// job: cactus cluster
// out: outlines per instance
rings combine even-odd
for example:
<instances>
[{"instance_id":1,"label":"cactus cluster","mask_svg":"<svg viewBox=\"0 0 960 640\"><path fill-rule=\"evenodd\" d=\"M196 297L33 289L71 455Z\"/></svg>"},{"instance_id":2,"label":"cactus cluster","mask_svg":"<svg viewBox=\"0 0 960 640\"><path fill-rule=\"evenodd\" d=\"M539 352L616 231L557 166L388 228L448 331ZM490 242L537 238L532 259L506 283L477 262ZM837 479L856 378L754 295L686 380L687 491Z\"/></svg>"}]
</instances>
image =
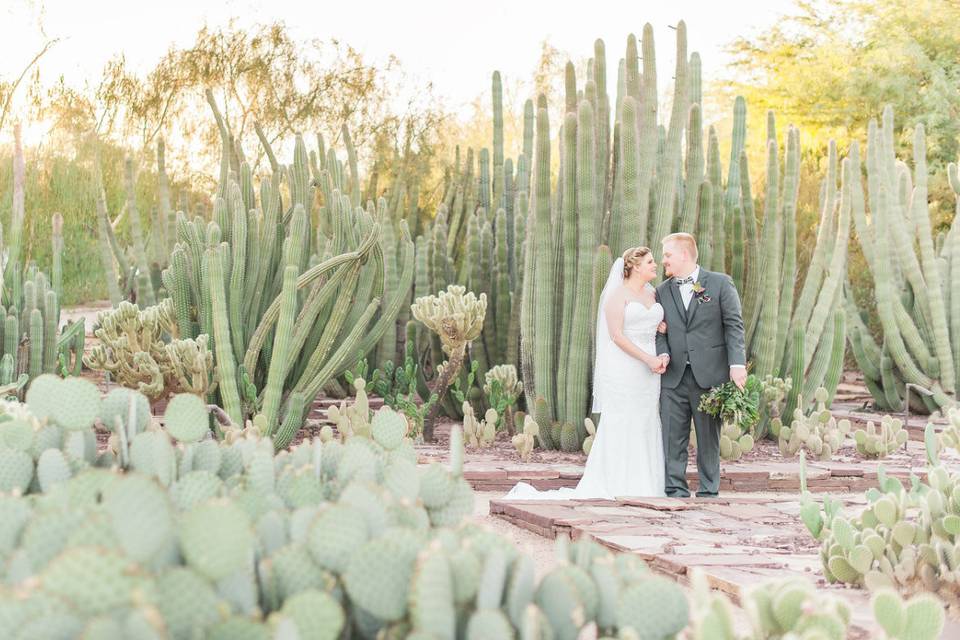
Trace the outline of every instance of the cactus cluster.
<instances>
[{"instance_id":1,"label":"cactus cluster","mask_svg":"<svg viewBox=\"0 0 960 640\"><path fill-rule=\"evenodd\" d=\"M202 333L194 338L180 339L172 299L166 298L157 305L142 310L136 305L123 300L116 308L99 313L94 334L99 341L82 359L89 369L108 373L113 381L122 386L140 391L153 402L176 393L192 393L203 397L211 391L214 377L212 352L208 348L208 336Z\"/></svg>"},{"instance_id":2,"label":"cactus cluster","mask_svg":"<svg viewBox=\"0 0 960 640\"><path fill-rule=\"evenodd\" d=\"M952 448L957 451L960 451L960 408L951 408L948 412L947 416L948 420L947 423L940 432L936 434L936 438L932 438L932 442L928 443L928 448L934 446L938 454L940 449L944 446ZM927 434L933 434L933 429L928 427Z\"/></svg>"},{"instance_id":3,"label":"cactus cluster","mask_svg":"<svg viewBox=\"0 0 960 640\"><path fill-rule=\"evenodd\" d=\"M878 407L887 411L903 411L906 398L905 384L918 385L932 394L910 394L912 410L926 413L952 405L956 401L957 375L960 370L960 298L953 293L951 284L960 273L960 215L953 221L951 229L934 240L928 197L928 177L924 125L918 124L914 127L913 171L895 156L894 113L889 105L883 112L881 124L872 119L868 128L867 180L870 214L867 219L862 196L855 204L854 215L858 238L874 285L877 313L882 331L879 342L870 331L850 291L846 295L847 316L851 329L850 343L858 365ZM960 207L960 182L955 164L951 164L948 173Z\"/></svg>"},{"instance_id":4,"label":"cactus cluster","mask_svg":"<svg viewBox=\"0 0 960 640\"><path fill-rule=\"evenodd\" d=\"M463 433L467 445L475 447L487 447L493 444L496 438L496 426L499 419L497 411L491 408L486 411L484 419L478 420L470 403L466 401L463 404Z\"/></svg>"},{"instance_id":5,"label":"cactus cluster","mask_svg":"<svg viewBox=\"0 0 960 640\"><path fill-rule=\"evenodd\" d=\"M0 298L0 396L14 395L21 399L29 381L44 373L56 373L62 375L80 375L85 336L84 320L79 319L61 328L60 323L62 290L63 218L58 212L52 216L52 281L31 260L25 266L21 248L25 213L25 165L20 135L20 126L16 124L14 134L11 216L11 226L3 248L4 260ZM0 239L4 236L0 227Z\"/></svg>"},{"instance_id":6,"label":"cactus cluster","mask_svg":"<svg viewBox=\"0 0 960 640\"><path fill-rule=\"evenodd\" d=\"M786 457L794 457L803 447L819 460L829 460L839 449L851 431L851 422L846 419L837 420L826 406L828 395L826 388L820 387L815 392L816 409L807 416L799 407L793 411L793 419L789 427L777 424L775 430L779 433L778 442L780 453ZM802 403L802 394L798 398Z\"/></svg>"},{"instance_id":7,"label":"cactus cluster","mask_svg":"<svg viewBox=\"0 0 960 640\"><path fill-rule=\"evenodd\" d=\"M734 461L740 459L744 453L750 452L755 444L753 436L749 433L743 433L739 425L733 422L725 422L721 424L720 439L720 455L723 460L730 461Z\"/></svg>"},{"instance_id":8,"label":"cactus cluster","mask_svg":"<svg viewBox=\"0 0 960 640\"><path fill-rule=\"evenodd\" d=\"M857 516L848 516L842 513L836 501L826 500L822 511L806 492L801 510L802 519L814 537L821 541L820 556L825 577L830 581L865 586L874 592L888 587L908 592L927 591L938 594L948 601L955 602L958 595L958 563L960 559L960 476L940 464L938 444L930 425L927 440L928 463L925 481L913 475L909 489L898 479L887 475L881 465L878 469L878 487L867 492L868 506Z\"/></svg>"},{"instance_id":9,"label":"cactus cluster","mask_svg":"<svg viewBox=\"0 0 960 640\"><path fill-rule=\"evenodd\" d=\"M215 360L217 389L209 400L221 405L233 422L241 425L252 417L265 436L273 437L280 429L299 428L308 407L316 395L361 358L374 351L385 334L396 331L396 318L407 304L414 271L413 247L405 220L396 225L384 213L388 201L360 203L360 178L352 160L348 171L318 136L318 150L309 152L302 136L296 138L292 165L280 165L265 138L261 138L272 172L261 180L257 195L250 165L226 128L211 94L207 97L221 130L223 154L211 221L177 213L175 244L161 278L172 302L180 337L186 339L208 334ZM348 134L344 136L349 159L355 156Z\"/></svg>"},{"instance_id":10,"label":"cactus cluster","mask_svg":"<svg viewBox=\"0 0 960 640\"><path fill-rule=\"evenodd\" d=\"M486 382L483 388L487 404L496 411L499 417L497 424L498 431L505 427L512 433L514 409L523 391L523 385L519 379L516 367L510 364L496 366L487 371L485 378Z\"/></svg>"},{"instance_id":11,"label":"cactus cluster","mask_svg":"<svg viewBox=\"0 0 960 640\"><path fill-rule=\"evenodd\" d=\"M853 432L853 437L855 441L857 450L860 454L870 458L884 458L898 448L904 447L908 439L909 435L904 427L902 419L883 416L878 427L873 421L868 421L865 428L858 429Z\"/></svg>"},{"instance_id":12,"label":"cactus cluster","mask_svg":"<svg viewBox=\"0 0 960 640\"><path fill-rule=\"evenodd\" d=\"M371 417L369 436L315 439L280 453L251 426L241 431L231 426L222 441L209 437L209 418L203 401L193 394L174 396L164 416L165 429L151 423L145 396L119 387L103 399L90 382L44 376L31 388L26 405L0 402L2 536L0 540L0 637L247 638L290 637L482 637L575 638L590 624L606 635L655 632L656 637L672 637L688 625L688 605L682 589L672 581L652 575L641 560L628 554L616 556L590 540L557 543L558 565L537 581L533 561L510 541L462 520L473 511L473 493L463 476L463 439L459 428L452 429L449 470L436 463L418 469L405 418L385 407ZM96 451L93 424L111 427L119 441L119 450Z\"/></svg>"},{"instance_id":13,"label":"cactus cluster","mask_svg":"<svg viewBox=\"0 0 960 640\"><path fill-rule=\"evenodd\" d=\"M763 388L760 401L760 420L756 429L756 439L761 439L769 433L775 439L779 437L779 428L782 424L782 416L785 405L792 388L792 379L788 377L784 379L767 376L763 383Z\"/></svg>"},{"instance_id":14,"label":"cactus cluster","mask_svg":"<svg viewBox=\"0 0 960 640\"><path fill-rule=\"evenodd\" d=\"M521 461L528 461L534 448L536 439L539 433L539 427L535 420L529 415L525 415L523 419L522 428L511 440L520 457Z\"/></svg>"},{"instance_id":15,"label":"cactus cluster","mask_svg":"<svg viewBox=\"0 0 960 640\"><path fill-rule=\"evenodd\" d=\"M818 591L811 582L798 578L770 581L752 587L742 594L742 609L747 621L737 619L734 607L723 593L711 589L703 570L696 570L692 576L691 621L686 637L692 640L758 640L782 638L841 640L849 636L852 613L850 605L838 595ZM905 601L895 590L883 589L874 594L871 604L879 637L891 640L936 640L941 637L945 622L944 604L930 594L917 594Z\"/></svg>"},{"instance_id":16,"label":"cactus cluster","mask_svg":"<svg viewBox=\"0 0 960 640\"><path fill-rule=\"evenodd\" d=\"M742 609L747 621L738 620L733 606L727 596L711 589L705 573L698 569L690 576L693 589L691 600L693 614L687 636L691 640L761 640L771 638L823 639L841 640L847 637L852 612L846 601L835 595L817 591L811 582L798 578L770 581L750 588L742 593Z\"/></svg>"},{"instance_id":17,"label":"cactus cluster","mask_svg":"<svg viewBox=\"0 0 960 640\"><path fill-rule=\"evenodd\" d=\"M482 293L478 297L472 292L468 292L464 286L450 284L446 290L434 295L418 297L411 307L412 316L438 337L446 360L442 363L437 362L438 376L431 392L437 394L438 400L424 421L424 438L428 441L432 440L434 420L451 384L462 368L468 345L479 336L483 328L487 307L486 294Z\"/></svg>"}]
</instances>

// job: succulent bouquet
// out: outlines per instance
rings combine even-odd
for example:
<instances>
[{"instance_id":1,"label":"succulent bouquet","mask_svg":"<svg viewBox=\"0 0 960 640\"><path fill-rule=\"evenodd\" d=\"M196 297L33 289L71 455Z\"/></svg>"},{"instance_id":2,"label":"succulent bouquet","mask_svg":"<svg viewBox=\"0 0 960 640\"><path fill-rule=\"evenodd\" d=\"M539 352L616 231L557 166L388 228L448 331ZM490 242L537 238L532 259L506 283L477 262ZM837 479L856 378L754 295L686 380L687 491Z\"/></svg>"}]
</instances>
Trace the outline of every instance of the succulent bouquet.
<instances>
[{"instance_id":1,"label":"succulent bouquet","mask_svg":"<svg viewBox=\"0 0 960 640\"><path fill-rule=\"evenodd\" d=\"M750 374L742 390L731 381L713 388L702 397L698 409L709 415L720 418L722 422L720 448L721 457L726 460L736 460L744 453L750 451L754 444L754 430L760 419L760 402L763 385L757 376Z\"/></svg>"}]
</instances>

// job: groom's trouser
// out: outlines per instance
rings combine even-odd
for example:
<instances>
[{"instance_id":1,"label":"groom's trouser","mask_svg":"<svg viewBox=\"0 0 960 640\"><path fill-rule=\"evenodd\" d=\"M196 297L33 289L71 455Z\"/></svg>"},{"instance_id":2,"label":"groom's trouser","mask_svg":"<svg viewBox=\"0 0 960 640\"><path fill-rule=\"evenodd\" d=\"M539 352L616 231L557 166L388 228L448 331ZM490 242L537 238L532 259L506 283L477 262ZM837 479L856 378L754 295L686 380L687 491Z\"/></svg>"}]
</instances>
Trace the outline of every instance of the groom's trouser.
<instances>
[{"instance_id":1,"label":"groom's trouser","mask_svg":"<svg viewBox=\"0 0 960 640\"><path fill-rule=\"evenodd\" d=\"M686 497L690 494L686 478L691 417L693 421L697 440L696 457L699 479L698 496L717 496L719 489L720 472L719 463L719 440L720 424L718 420L698 410L701 397L710 390L698 386L689 364L685 369L679 385L673 389L666 388L662 389L660 406L665 464L665 494L672 497Z\"/></svg>"}]
</instances>

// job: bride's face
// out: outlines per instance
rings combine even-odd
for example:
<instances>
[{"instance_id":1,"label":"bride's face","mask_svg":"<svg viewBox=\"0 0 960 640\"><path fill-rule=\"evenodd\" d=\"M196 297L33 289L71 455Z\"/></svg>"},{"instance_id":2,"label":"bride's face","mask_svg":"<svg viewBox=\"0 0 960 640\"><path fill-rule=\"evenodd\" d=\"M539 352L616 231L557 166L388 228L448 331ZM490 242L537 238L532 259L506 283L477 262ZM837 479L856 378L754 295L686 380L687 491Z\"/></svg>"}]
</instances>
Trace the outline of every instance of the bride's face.
<instances>
[{"instance_id":1,"label":"bride's face","mask_svg":"<svg viewBox=\"0 0 960 640\"><path fill-rule=\"evenodd\" d=\"M657 277L657 264L651 252L643 257L641 262L635 270L636 275L642 282L649 282L653 280Z\"/></svg>"}]
</instances>

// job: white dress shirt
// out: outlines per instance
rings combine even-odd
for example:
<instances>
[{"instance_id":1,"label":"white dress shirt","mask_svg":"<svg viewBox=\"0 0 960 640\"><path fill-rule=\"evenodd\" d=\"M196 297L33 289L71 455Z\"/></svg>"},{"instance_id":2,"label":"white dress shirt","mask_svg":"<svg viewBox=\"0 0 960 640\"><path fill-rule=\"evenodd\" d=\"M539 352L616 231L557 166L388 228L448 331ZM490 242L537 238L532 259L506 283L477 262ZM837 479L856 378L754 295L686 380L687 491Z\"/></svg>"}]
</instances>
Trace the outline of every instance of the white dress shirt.
<instances>
[{"instance_id":1,"label":"white dress shirt","mask_svg":"<svg viewBox=\"0 0 960 640\"><path fill-rule=\"evenodd\" d=\"M685 310L689 311L690 303L694 293L694 284L698 281L700 273L700 268L697 264L689 275L690 281L679 286L679 291L683 305ZM732 368L741 368L745 369L745 365L734 364L729 366ZM667 354L659 354L662 355L669 355Z\"/></svg>"},{"instance_id":2,"label":"white dress shirt","mask_svg":"<svg viewBox=\"0 0 960 640\"><path fill-rule=\"evenodd\" d=\"M689 310L689 306L693 295L694 283L698 280L700 272L700 268L697 264L689 276L692 280L679 286L679 292L680 292L683 304L685 310Z\"/></svg>"}]
</instances>

